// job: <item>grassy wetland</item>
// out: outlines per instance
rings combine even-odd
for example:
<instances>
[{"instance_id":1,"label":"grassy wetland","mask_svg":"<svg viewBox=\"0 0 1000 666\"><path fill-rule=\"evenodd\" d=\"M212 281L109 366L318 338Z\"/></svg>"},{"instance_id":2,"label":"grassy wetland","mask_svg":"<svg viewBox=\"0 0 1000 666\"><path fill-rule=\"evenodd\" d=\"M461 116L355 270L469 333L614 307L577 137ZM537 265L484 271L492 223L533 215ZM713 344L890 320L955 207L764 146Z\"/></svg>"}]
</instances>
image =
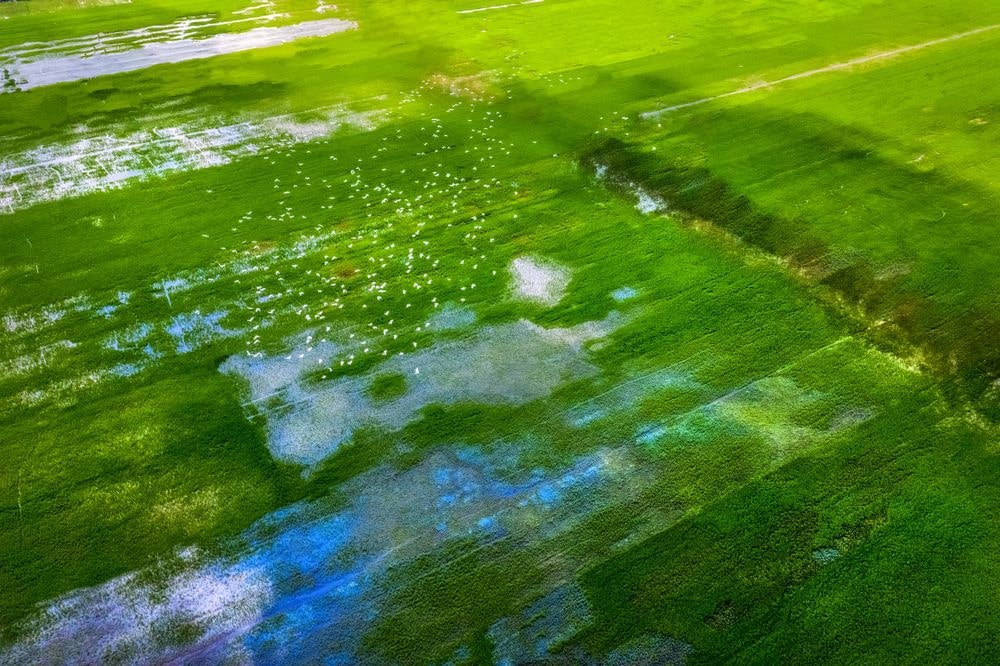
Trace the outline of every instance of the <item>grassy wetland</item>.
<instances>
[{"instance_id":1,"label":"grassy wetland","mask_svg":"<svg viewBox=\"0 0 1000 666\"><path fill-rule=\"evenodd\" d=\"M0 6L0 664L438 664L991 663L1000 647L1000 236L996 214L1000 200L1000 8L985 2L875 0L689 3L642 0L534 0L490 5L472 0L211 0L20 0Z\"/></svg>"}]
</instances>

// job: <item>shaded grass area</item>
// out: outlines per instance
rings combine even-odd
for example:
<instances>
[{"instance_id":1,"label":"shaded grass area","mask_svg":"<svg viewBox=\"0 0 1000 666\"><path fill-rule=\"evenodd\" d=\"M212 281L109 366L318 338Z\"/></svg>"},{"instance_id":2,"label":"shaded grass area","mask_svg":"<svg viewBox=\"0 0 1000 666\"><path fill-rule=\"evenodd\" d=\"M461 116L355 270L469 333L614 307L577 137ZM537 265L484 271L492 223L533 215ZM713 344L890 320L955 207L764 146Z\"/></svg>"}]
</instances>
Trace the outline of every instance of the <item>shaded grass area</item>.
<instances>
[{"instance_id":1,"label":"shaded grass area","mask_svg":"<svg viewBox=\"0 0 1000 666\"><path fill-rule=\"evenodd\" d=\"M967 211L959 200L988 201L991 195L936 174L907 173L862 147L872 144L844 132L822 134L802 133L810 123L780 123L781 130L768 133L787 142L798 134L811 155L822 155L824 178L859 188L881 190L843 194L845 200L865 202L865 212L855 217L847 210L839 218L847 222L829 230L806 213L786 217L769 211L707 168L667 161L635 146L610 138L582 154L585 165L608 168L611 185L628 196L634 183L663 195L675 210L692 218L709 221L772 254L786 258L812 282L834 288L850 302L859 304L871 319L887 322L873 330L873 338L905 353L906 341L927 349L930 365L949 378L954 397L974 400L992 414L992 384L1000 374L1000 357L993 343L1000 333L991 290L970 300L973 285L991 280L988 253L972 250L984 263L958 259L970 257L968 245L987 220L987 209ZM949 205L970 231L954 235L920 232L924 239L899 228L905 217L891 226L872 227L864 221L898 216L900 204L926 229L928 207ZM755 121L744 109L740 114L741 126ZM777 174L787 174L794 168L779 164L774 167ZM905 269L893 271L898 262L905 262ZM760 122L776 123L774 116ZM961 272L951 270L961 261ZM754 162L759 174L762 163Z\"/></svg>"}]
</instances>

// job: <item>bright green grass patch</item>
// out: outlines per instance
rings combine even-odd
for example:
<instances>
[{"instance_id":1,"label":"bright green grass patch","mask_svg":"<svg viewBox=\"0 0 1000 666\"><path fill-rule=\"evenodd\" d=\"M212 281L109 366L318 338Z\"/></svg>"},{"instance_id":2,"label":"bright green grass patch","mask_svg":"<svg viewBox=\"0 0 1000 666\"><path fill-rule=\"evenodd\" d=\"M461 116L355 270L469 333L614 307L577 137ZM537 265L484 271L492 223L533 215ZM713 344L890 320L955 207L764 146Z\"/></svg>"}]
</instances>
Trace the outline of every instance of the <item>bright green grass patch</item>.
<instances>
[{"instance_id":1,"label":"bright green grass patch","mask_svg":"<svg viewBox=\"0 0 1000 666\"><path fill-rule=\"evenodd\" d=\"M388 374L380 375L374 378L368 390L369 395L376 400L391 400L399 397L406 392L406 380L405 376L399 373Z\"/></svg>"}]
</instances>

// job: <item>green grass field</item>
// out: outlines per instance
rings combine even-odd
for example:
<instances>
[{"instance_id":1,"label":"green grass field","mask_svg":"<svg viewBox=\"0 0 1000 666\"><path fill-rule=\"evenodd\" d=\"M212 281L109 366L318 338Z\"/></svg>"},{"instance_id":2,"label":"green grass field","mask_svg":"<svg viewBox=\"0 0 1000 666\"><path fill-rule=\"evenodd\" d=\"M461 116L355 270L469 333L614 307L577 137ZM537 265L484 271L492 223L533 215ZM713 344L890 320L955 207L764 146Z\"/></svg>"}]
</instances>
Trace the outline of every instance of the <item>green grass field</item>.
<instances>
[{"instance_id":1,"label":"green grass field","mask_svg":"<svg viewBox=\"0 0 1000 666\"><path fill-rule=\"evenodd\" d=\"M1000 646L1000 388L1000 136L1000 6L977 2L873 0L698 3L590 0L368 2L20 0L0 8L0 663L369 664L992 663Z\"/></svg>"}]
</instances>

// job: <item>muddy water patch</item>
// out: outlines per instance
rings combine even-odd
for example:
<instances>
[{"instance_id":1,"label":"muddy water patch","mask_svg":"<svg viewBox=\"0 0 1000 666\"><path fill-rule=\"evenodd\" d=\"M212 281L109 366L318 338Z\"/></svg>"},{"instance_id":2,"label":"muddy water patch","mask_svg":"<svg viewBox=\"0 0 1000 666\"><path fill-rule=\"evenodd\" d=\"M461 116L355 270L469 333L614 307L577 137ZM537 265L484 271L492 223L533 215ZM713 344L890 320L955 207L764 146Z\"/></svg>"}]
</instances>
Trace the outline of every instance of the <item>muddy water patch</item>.
<instances>
[{"instance_id":1,"label":"muddy water patch","mask_svg":"<svg viewBox=\"0 0 1000 666\"><path fill-rule=\"evenodd\" d=\"M608 165L597 163L594 167L595 176L598 180L607 181L613 186L631 195L636 200L635 207L640 213L645 214L661 213L670 210L667 201L657 194L648 190L640 184L626 177L622 174L610 172Z\"/></svg>"},{"instance_id":2,"label":"muddy water patch","mask_svg":"<svg viewBox=\"0 0 1000 666\"><path fill-rule=\"evenodd\" d=\"M129 50L95 53L87 57L79 55L59 55L8 64L9 77L16 82L16 89L22 91L44 86L83 80L109 75L135 71L162 64L177 63L275 46L306 38L323 37L357 28L356 22L337 19L323 19L276 27L260 27L238 33L222 33L199 39L184 38L166 41L154 41Z\"/></svg>"},{"instance_id":3,"label":"muddy water patch","mask_svg":"<svg viewBox=\"0 0 1000 666\"><path fill-rule=\"evenodd\" d=\"M435 332L465 329L475 323L476 319L475 312L469 308L449 302L444 305L441 309L435 311L430 317L428 321L428 329Z\"/></svg>"},{"instance_id":4,"label":"muddy water patch","mask_svg":"<svg viewBox=\"0 0 1000 666\"><path fill-rule=\"evenodd\" d=\"M329 359L337 350L333 347L308 352L296 349L292 354L257 358L247 355L230 357L221 367L221 371L241 377L248 383L250 403L267 418L270 450L277 459L310 466L329 456L342 444L350 440L356 430L367 425L397 431L419 417L421 410L428 405L473 402L516 406L547 396L564 381L598 374L598 369L588 361L584 344L606 336L622 323L622 317L614 312L602 321L587 322L570 328L544 328L525 320L483 328L467 339L439 343L430 349L388 359L366 375L340 378L317 386L306 381L309 371L316 368L318 359ZM397 374L406 378L407 391L391 401L372 398L370 388L377 377Z\"/></svg>"},{"instance_id":5,"label":"muddy water patch","mask_svg":"<svg viewBox=\"0 0 1000 666\"><path fill-rule=\"evenodd\" d=\"M369 132L387 117L381 110L354 112L341 104L294 114L238 118L208 117L202 109L181 117L154 115L143 119L144 128L130 133L118 133L86 126L79 128L63 140L0 156L0 213L8 213L40 203L124 188L134 183L174 173L228 164L240 159L326 138L343 128Z\"/></svg>"},{"instance_id":6,"label":"muddy water patch","mask_svg":"<svg viewBox=\"0 0 1000 666\"><path fill-rule=\"evenodd\" d=\"M610 294L615 301L620 302L630 300L638 296L638 291L631 287L625 286L615 290Z\"/></svg>"},{"instance_id":7,"label":"muddy water patch","mask_svg":"<svg viewBox=\"0 0 1000 666\"><path fill-rule=\"evenodd\" d=\"M191 312L174 315L164 330L176 341L176 353L181 354L190 352L216 339L235 336L242 332L225 328L221 322L230 314L224 310L202 313L200 309Z\"/></svg>"},{"instance_id":8,"label":"muddy water patch","mask_svg":"<svg viewBox=\"0 0 1000 666\"><path fill-rule=\"evenodd\" d=\"M554 306L561 300L564 295L570 279L569 270L553 262L536 257L526 257L514 258L509 267L509 271L512 281L512 290L516 299L534 302L541 305Z\"/></svg>"},{"instance_id":9,"label":"muddy water patch","mask_svg":"<svg viewBox=\"0 0 1000 666\"><path fill-rule=\"evenodd\" d=\"M490 470L504 463L492 461L490 454L460 457L441 449L406 471L384 466L364 473L340 487L347 505L322 501L294 505L269 514L231 543L233 554L212 559L193 549L182 550L164 563L65 595L46 604L35 615L14 628L20 639L0 652L1 663L197 663L318 663L333 653L344 663L356 663L363 638L393 595L386 587L387 572L440 546L447 538L472 538L485 545L507 533L527 545L540 543L537 518L522 517L541 511L558 522L560 513L578 513L567 479L579 477L579 469L598 469L589 476L588 498L602 488L608 497L620 495L608 482L630 481L630 469L608 452L583 457L568 468L551 475L541 473L526 480L499 480ZM590 611L580 588L572 585L556 588L522 611L494 625L503 639L503 654L536 654L590 622ZM532 500L544 483L565 486L563 497L543 506ZM549 611L545 620L535 617L543 610Z\"/></svg>"}]
</instances>

